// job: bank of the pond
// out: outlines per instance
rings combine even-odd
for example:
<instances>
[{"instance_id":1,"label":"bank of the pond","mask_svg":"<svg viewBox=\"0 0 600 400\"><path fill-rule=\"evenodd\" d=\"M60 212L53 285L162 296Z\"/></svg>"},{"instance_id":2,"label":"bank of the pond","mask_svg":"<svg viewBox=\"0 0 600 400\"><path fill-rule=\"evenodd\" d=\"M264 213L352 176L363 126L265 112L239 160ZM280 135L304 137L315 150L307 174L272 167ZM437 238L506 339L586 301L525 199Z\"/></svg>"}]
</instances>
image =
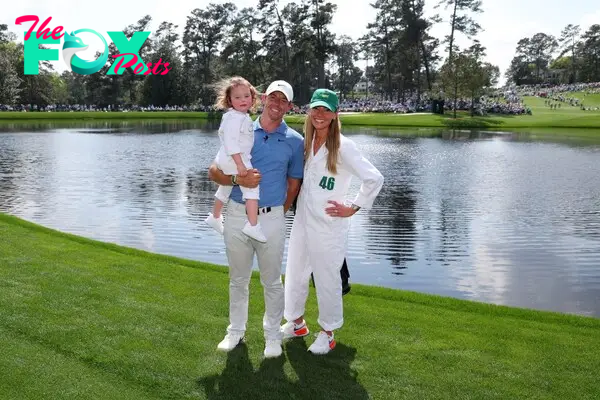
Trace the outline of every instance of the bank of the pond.
<instances>
[{"instance_id":1,"label":"bank of the pond","mask_svg":"<svg viewBox=\"0 0 600 400\"><path fill-rule=\"evenodd\" d=\"M382 126L401 127L453 128L460 129L487 129L504 131L525 128L571 128L600 129L600 113L574 116L557 114L553 115L521 115L517 116L497 115L482 117L472 117L463 115L454 120L450 115L414 114L373 114L364 113L340 115L340 119L343 125ZM305 117L297 115L292 115L285 118L288 123L303 123Z\"/></svg>"},{"instance_id":2,"label":"bank of the pond","mask_svg":"<svg viewBox=\"0 0 600 400\"><path fill-rule=\"evenodd\" d=\"M305 351L313 337L287 342L284 357L264 362L262 330L263 297L258 275L252 277L247 343L226 356L214 350L228 323L228 283L227 268L153 254L58 232L0 213L0 348L0 368L6 372L0 382L0 390L6 398L92 398L96 399L231 398L283 399L295 392L296 398L395 399L407 398L436 399L474 398L590 399L600 393L597 371L600 367L600 323L598 319L496 306L396 290L354 285L352 293L345 297L345 326L337 333L338 347L327 357L316 357ZM310 327L316 328L316 304L312 288L306 314Z\"/></svg>"},{"instance_id":3,"label":"bank of the pond","mask_svg":"<svg viewBox=\"0 0 600 400\"><path fill-rule=\"evenodd\" d=\"M600 112L585 112L577 110L547 110L537 104L533 115L521 115L517 116L503 115L494 115L483 117L471 117L462 112L457 119L453 119L450 113L444 115L422 114L357 113L353 114L341 114L340 118L343 125L352 126L395 127L402 128L430 128L496 130L501 131L535 129L577 129L600 130ZM6 123L22 121L41 121L72 120L76 121L95 120L214 120L220 119L220 114L204 112L168 112L41 112L0 112L0 123ZM305 115L289 115L284 119L291 124L302 124L305 119ZM588 134L598 135L598 132Z\"/></svg>"},{"instance_id":4,"label":"bank of the pond","mask_svg":"<svg viewBox=\"0 0 600 400\"><path fill-rule=\"evenodd\" d=\"M45 120L49 121L56 120L154 120L164 120L177 119L181 120L192 119L220 119L220 113L204 112L161 111L151 112L143 112L139 111L127 112L88 112L84 111L82 112L0 112L0 122L29 121L34 121Z\"/></svg>"}]
</instances>

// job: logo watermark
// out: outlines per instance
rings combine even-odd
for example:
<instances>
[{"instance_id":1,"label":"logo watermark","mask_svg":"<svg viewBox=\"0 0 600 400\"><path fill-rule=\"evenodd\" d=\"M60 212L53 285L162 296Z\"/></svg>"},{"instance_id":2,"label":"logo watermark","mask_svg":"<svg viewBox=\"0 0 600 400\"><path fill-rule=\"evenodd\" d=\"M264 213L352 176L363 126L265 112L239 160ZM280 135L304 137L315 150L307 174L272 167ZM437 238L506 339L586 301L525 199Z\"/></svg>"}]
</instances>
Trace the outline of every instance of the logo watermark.
<instances>
[{"instance_id":1,"label":"logo watermark","mask_svg":"<svg viewBox=\"0 0 600 400\"><path fill-rule=\"evenodd\" d=\"M109 47L103 35L91 29L80 29L75 31L62 33L64 26L57 26L51 31L47 26L53 17L48 17L40 26L38 31L35 30L40 18L34 15L25 15L16 19L15 24L20 25L27 22L34 22L24 36L24 75L39 75L39 61L59 61L59 49L40 49L39 45L53 45L60 44L60 39L64 37L62 52L62 57L69 70L84 75L89 75L100 71L107 62L109 55ZM140 56L139 52L151 32L147 31L134 32L129 40L123 32L117 31L108 31L108 35L120 53L112 56L115 60L107 71L107 75L121 75L128 68L132 68L134 74L139 75L166 75L171 69L168 62L162 62L162 57L157 63L145 63ZM81 58L76 54L89 48L77 34L89 33L98 37L104 45L104 50L96 60L88 61Z\"/></svg>"}]
</instances>

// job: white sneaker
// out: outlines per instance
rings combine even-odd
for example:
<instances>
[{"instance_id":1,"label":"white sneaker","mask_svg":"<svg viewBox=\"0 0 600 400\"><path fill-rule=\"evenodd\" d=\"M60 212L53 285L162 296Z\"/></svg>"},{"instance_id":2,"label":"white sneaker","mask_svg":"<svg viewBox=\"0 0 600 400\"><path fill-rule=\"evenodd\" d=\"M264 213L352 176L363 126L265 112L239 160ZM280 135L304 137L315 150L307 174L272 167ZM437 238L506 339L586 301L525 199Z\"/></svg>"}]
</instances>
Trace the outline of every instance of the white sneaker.
<instances>
[{"instance_id":1,"label":"white sneaker","mask_svg":"<svg viewBox=\"0 0 600 400\"><path fill-rule=\"evenodd\" d=\"M205 224L206 223L218 232L218 233L223 234L224 230L223 221L223 217L222 213L219 218L215 218L211 212L205 220Z\"/></svg>"},{"instance_id":2,"label":"white sneaker","mask_svg":"<svg viewBox=\"0 0 600 400\"><path fill-rule=\"evenodd\" d=\"M310 346L308 350L314 354L322 355L326 354L335 348L336 344L333 333L330 337L329 335L322 330L318 335L314 343Z\"/></svg>"},{"instance_id":3,"label":"white sneaker","mask_svg":"<svg viewBox=\"0 0 600 400\"><path fill-rule=\"evenodd\" d=\"M281 340L266 340L266 344L264 352L264 357L267 358L275 358L281 356L282 352Z\"/></svg>"},{"instance_id":4,"label":"white sneaker","mask_svg":"<svg viewBox=\"0 0 600 400\"><path fill-rule=\"evenodd\" d=\"M221 351L226 351L226 352L230 351L235 348L238 344L244 341L244 335L236 334L232 334L228 333L220 343L218 344L217 349Z\"/></svg>"},{"instance_id":5,"label":"white sneaker","mask_svg":"<svg viewBox=\"0 0 600 400\"><path fill-rule=\"evenodd\" d=\"M281 331L283 334L284 339L288 339L307 336L309 334L309 330L305 321L303 320L301 324L297 324L293 321L290 321L281 326Z\"/></svg>"},{"instance_id":6,"label":"white sneaker","mask_svg":"<svg viewBox=\"0 0 600 400\"><path fill-rule=\"evenodd\" d=\"M248 222L247 222L242 230L242 232L253 239L254 239L260 242L265 243L267 240L261 228L260 223L257 223L257 225L253 226Z\"/></svg>"}]
</instances>

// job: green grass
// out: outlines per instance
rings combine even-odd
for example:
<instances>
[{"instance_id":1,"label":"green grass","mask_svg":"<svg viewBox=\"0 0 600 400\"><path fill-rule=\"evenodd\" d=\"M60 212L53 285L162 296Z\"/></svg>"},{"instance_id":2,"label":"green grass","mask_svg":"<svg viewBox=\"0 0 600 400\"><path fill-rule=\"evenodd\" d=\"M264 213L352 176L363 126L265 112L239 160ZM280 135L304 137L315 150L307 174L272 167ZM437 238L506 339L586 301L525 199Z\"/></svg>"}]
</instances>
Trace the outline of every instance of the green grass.
<instances>
[{"instance_id":1,"label":"green grass","mask_svg":"<svg viewBox=\"0 0 600 400\"><path fill-rule=\"evenodd\" d=\"M145 112L137 111L135 112L0 112L0 121L44 120L107 120L158 119L209 119L216 114L205 112L162 111L152 112Z\"/></svg>"},{"instance_id":2,"label":"green grass","mask_svg":"<svg viewBox=\"0 0 600 400\"><path fill-rule=\"evenodd\" d=\"M390 114L345 114L340 117L343 125L366 126L412 127L458 129L491 129L495 130L542 129L577 129L581 128L592 129L600 129L600 112L588 111L582 111L575 107L565 105L559 110L552 110L544 104L544 100L540 98L527 97L524 102L533 109L533 115L512 116L508 115L494 115L483 117L470 117L466 112L461 112L456 120L452 118L452 113L448 113L442 116L429 114L420 115ZM218 118L211 114L203 112L140 112L118 113L88 112L25 113L13 112L2 112L0 116L0 121L6 122L44 120L136 120L159 119L164 120L175 119L192 120ZM291 124L303 124L305 115L288 115L285 120ZM599 133L593 132L594 137Z\"/></svg>"},{"instance_id":3,"label":"green grass","mask_svg":"<svg viewBox=\"0 0 600 400\"><path fill-rule=\"evenodd\" d=\"M577 98L587 107L600 107L600 93L588 93L581 91L577 92L566 92L561 94L566 97L570 97Z\"/></svg>"},{"instance_id":4,"label":"green grass","mask_svg":"<svg viewBox=\"0 0 600 400\"><path fill-rule=\"evenodd\" d=\"M353 292L345 298L345 326L337 333L338 347L326 357L312 356L305 350L313 339L297 339L285 345L284 357L274 360L263 360L262 316L263 298L258 276L252 278L247 343L227 355L214 351L228 322L227 268L139 251L57 232L0 213L0 361L2 398L40 399L442 399L596 399L600 389L600 319L490 305L390 289L353 285ZM312 288L306 316L310 327L316 328L316 305Z\"/></svg>"}]
</instances>

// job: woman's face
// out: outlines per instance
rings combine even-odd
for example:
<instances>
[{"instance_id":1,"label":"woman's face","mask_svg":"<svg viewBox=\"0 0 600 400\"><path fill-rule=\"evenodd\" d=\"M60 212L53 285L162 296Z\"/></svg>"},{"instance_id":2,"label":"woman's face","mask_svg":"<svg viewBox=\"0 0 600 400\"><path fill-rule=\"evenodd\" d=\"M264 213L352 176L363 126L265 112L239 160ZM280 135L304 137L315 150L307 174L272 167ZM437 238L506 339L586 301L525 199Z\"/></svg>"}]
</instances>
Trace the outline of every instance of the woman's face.
<instances>
[{"instance_id":1,"label":"woman's face","mask_svg":"<svg viewBox=\"0 0 600 400\"><path fill-rule=\"evenodd\" d=\"M336 118L337 114L336 112L330 111L327 107L319 106L314 108L310 109L310 116L313 127L317 130L328 129L332 121Z\"/></svg>"}]
</instances>

